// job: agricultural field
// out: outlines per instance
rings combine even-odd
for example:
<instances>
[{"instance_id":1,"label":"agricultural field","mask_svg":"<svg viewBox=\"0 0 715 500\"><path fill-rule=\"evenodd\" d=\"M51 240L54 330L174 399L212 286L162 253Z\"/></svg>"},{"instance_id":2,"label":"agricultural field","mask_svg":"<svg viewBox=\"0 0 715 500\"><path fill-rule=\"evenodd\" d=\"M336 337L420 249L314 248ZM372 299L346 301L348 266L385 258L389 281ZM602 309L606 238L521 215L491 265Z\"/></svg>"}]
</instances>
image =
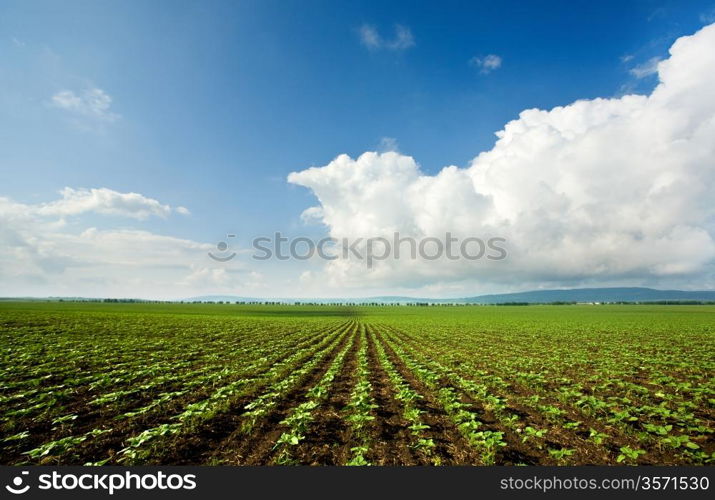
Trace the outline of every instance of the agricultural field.
<instances>
[{"instance_id":1,"label":"agricultural field","mask_svg":"<svg viewBox=\"0 0 715 500\"><path fill-rule=\"evenodd\" d=\"M715 306L580 306L364 307L179 304L5 303L0 303L0 464L124 465L155 464L256 465L452 465L713 464L715 456Z\"/></svg>"}]
</instances>

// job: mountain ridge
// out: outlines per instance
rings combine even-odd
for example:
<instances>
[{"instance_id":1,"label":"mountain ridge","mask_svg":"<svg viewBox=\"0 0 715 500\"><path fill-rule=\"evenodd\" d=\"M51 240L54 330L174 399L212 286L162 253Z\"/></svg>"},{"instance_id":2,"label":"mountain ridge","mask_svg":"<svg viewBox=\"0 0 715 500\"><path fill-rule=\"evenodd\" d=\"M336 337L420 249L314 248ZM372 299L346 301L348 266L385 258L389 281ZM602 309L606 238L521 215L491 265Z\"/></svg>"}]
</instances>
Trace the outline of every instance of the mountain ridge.
<instances>
[{"instance_id":1,"label":"mountain ridge","mask_svg":"<svg viewBox=\"0 0 715 500\"><path fill-rule=\"evenodd\" d=\"M578 302L594 303L599 302L641 302L664 301L715 301L715 291L709 290L688 291L684 290L664 290L642 287L605 287L595 288L556 289L480 295L468 297L450 298L432 298L401 296L375 296L360 298L305 298L301 299L291 298L253 298L228 295L208 295L189 298L184 301L275 302L304 302L322 303L343 302L364 303L368 302L387 303L451 303L474 304Z\"/></svg>"}]
</instances>

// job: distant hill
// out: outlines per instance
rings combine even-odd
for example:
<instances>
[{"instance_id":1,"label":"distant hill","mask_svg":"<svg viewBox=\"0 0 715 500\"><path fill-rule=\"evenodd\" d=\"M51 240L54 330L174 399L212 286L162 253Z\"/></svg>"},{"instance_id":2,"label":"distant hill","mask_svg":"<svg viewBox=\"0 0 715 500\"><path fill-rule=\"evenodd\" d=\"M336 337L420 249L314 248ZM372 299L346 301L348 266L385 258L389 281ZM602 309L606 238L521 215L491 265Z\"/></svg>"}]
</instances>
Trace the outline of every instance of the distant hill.
<instances>
[{"instance_id":1,"label":"distant hill","mask_svg":"<svg viewBox=\"0 0 715 500\"><path fill-rule=\"evenodd\" d=\"M364 304L368 303L387 304L404 304L417 303L440 304L504 304L515 303L526 304L563 302L568 303L657 302L686 302L690 301L705 302L715 302L715 290L702 291L662 290L639 287L619 287L617 288L593 288L540 290L511 293L482 295L470 297L440 299L399 296L380 296L357 298L268 298L245 297L234 295L206 295L183 299L182 302L202 302L255 303L276 302L289 304L296 303L311 303L318 304L345 303ZM153 301L138 299L112 299L73 297L0 297L0 301L67 301L110 302L114 301L149 302Z\"/></svg>"},{"instance_id":2,"label":"distant hill","mask_svg":"<svg viewBox=\"0 0 715 500\"><path fill-rule=\"evenodd\" d=\"M204 296L200 296L183 299L181 299L185 302L254 302L277 301L281 301L283 299L255 298L238 296L230 295L206 295Z\"/></svg>"},{"instance_id":3,"label":"distant hill","mask_svg":"<svg viewBox=\"0 0 715 500\"><path fill-rule=\"evenodd\" d=\"M462 299L465 303L475 303L488 304L514 302L539 303L562 302L641 302L664 301L715 301L715 291L696 291L664 290L636 287L627 287L623 288L589 288L575 289L543 290L503 294L484 295Z\"/></svg>"},{"instance_id":4,"label":"distant hill","mask_svg":"<svg viewBox=\"0 0 715 500\"><path fill-rule=\"evenodd\" d=\"M501 294L493 294L470 297L446 299L423 298L402 296L380 296L360 298L306 298L302 299L288 298L251 298L227 295L209 295L185 299L185 301L219 302L276 302L293 303L297 302L330 303L336 302L398 304L421 302L426 303L494 304L513 303L542 303L565 302L591 303L596 302L648 302L671 301L715 301L715 291L699 291L661 290L639 287L617 287L615 288L594 288L541 290Z\"/></svg>"}]
</instances>

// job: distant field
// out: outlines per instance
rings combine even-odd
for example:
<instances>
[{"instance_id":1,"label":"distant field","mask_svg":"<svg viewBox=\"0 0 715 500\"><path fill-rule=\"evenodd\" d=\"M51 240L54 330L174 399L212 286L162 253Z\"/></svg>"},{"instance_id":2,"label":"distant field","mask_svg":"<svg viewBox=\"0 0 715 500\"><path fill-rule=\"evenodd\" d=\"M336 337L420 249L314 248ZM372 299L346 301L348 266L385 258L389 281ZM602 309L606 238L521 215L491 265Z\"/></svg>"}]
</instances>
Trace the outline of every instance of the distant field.
<instances>
[{"instance_id":1,"label":"distant field","mask_svg":"<svg viewBox=\"0 0 715 500\"><path fill-rule=\"evenodd\" d=\"M0 464L215 464L238 465L281 464L395 465L514 464L711 464L715 457L715 306L603 306L341 307L145 304L20 303L0 303Z\"/></svg>"}]
</instances>

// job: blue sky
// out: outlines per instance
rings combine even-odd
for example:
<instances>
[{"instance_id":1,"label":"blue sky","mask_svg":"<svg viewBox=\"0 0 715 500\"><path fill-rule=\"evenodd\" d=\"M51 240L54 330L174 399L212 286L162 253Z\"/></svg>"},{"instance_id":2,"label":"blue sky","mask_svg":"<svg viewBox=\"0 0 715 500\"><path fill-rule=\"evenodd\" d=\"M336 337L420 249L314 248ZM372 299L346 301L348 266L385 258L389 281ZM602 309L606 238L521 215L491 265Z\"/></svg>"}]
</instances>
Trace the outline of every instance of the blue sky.
<instances>
[{"instance_id":1,"label":"blue sky","mask_svg":"<svg viewBox=\"0 0 715 500\"><path fill-rule=\"evenodd\" d=\"M325 226L304 226L300 212L317 203L311 190L285 182L288 173L326 164L342 152L353 157L385 147L385 138L393 138L400 152L413 157L426 175L435 175L447 164L465 168L478 153L493 148L496 132L526 108L548 109L580 99L651 93L659 78L646 69L650 58L665 58L672 43L715 19L715 3L710 1L562 2L363 2L285 1L206 2L4 1L0 10L0 195L23 205L52 202L63 188L106 188L122 193L134 192L168 205L187 207L191 214L138 220L90 213L65 221L78 230L90 227L132 228L208 244L233 231L241 238L278 231L293 234L326 235ZM86 93L94 91L98 108L82 108ZM490 54L499 60L491 67L480 66ZM380 41L371 47L365 33L377 34ZM290 288L276 286L265 293L286 293ZM399 29L408 38L394 44ZM21 290L43 291L22 285Z\"/></svg>"}]
</instances>

